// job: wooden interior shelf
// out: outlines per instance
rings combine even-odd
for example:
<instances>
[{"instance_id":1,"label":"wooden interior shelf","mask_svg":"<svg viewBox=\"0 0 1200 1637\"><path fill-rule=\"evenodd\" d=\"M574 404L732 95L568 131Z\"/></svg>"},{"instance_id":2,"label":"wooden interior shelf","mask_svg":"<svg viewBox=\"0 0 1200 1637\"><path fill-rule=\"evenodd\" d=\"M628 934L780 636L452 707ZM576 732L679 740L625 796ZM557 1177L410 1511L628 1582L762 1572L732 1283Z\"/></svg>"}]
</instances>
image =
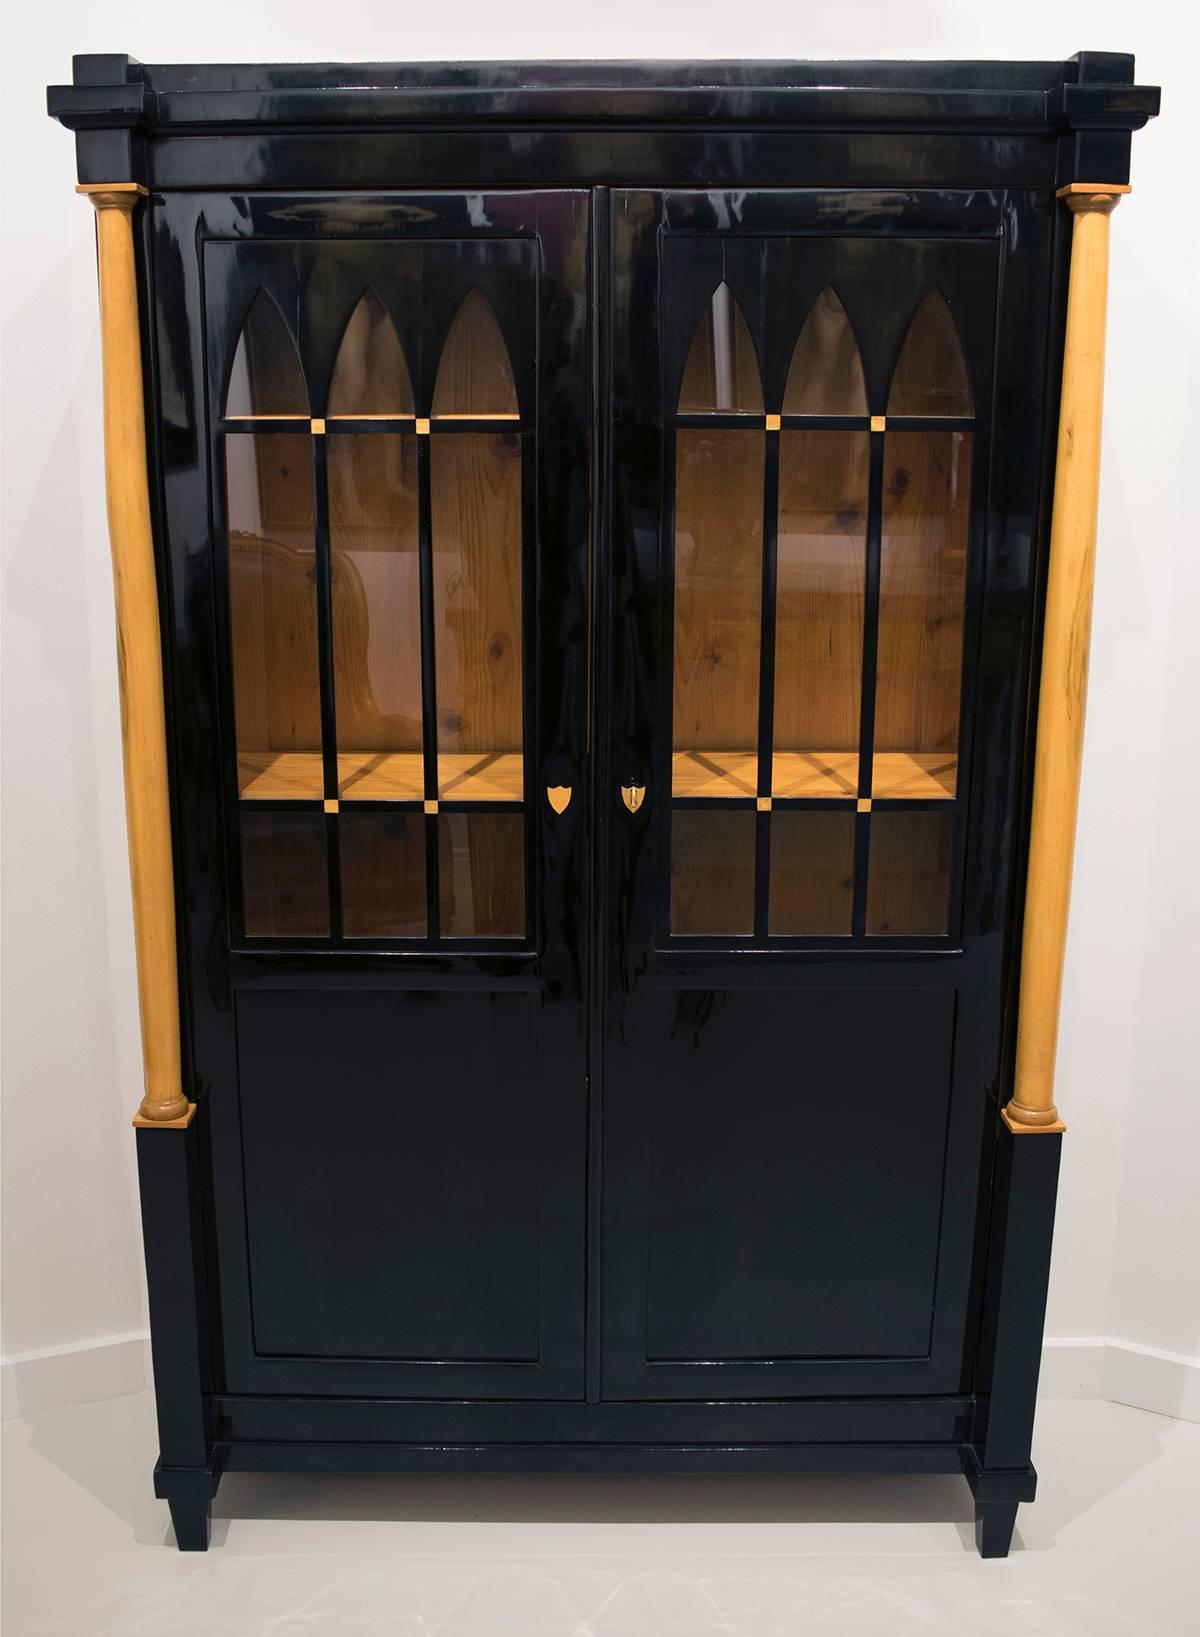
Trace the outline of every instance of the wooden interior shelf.
<instances>
[{"instance_id":1,"label":"wooden interior shelf","mask_svg":"<svg viewBox=\"0 0 1200 1637\"><path fill-rule=\"evenodd\" d=\"M859 759L856 751L813 751L809 752L775 752L772 763L772 796L784 798L852 798L858 795ZM672 754L672 794L676 797L752 797L757 795L757 752L744 750L697 750ZM953 799L956 790L957 756L952 753L925 753L883 752L873 758L872 796L883 799Z\"/></svg>"},{"instance_id":2,"label":"wooden interior shelf","mask_svg":"<svg viewBox=\"0 0 1200 1637\"><path fill-rule=\"evenodd\" d=\"M954 753L913 753L887 752L875 754L873 761L872 796L878 798L953 799L956 792L958 756Z\"/></svg>"},{"instance_id":3,"label":"wooden interior shelf","mask_svg":"<svg viewBox=\"0 0 1200 1637\"><path fill-rule=\"evenodd\" d=\"M238 781L240 798L248 800L321 800L323 793L323 777L322 758L319 752L238 751Z\"/></svg>"},{"instance_id":4,"label":"wooden interior shelf","mask_svg":"<svg viewBox=\"0 0 1200 1637\"><path fill-rule=\"evenodd\" d=\"M339 795L342 800L419 801L424 797L424 759L419 752L357 751L338 754ZM439 798L451 801L522 801L524 793L523 756L518 752L442 754L439 758ZM239 793L243 800L320 800L323 795L323 762L319 752L243 752L238 755Z\"/></svg>"}]
</instances>

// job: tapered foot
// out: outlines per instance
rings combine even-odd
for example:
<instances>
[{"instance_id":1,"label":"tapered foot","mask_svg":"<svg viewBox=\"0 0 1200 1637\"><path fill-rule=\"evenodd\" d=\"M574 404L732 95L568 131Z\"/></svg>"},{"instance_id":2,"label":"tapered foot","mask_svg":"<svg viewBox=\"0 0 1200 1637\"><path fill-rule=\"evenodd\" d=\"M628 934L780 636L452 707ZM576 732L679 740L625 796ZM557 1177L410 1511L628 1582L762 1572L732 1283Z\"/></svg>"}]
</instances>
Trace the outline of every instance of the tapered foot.
<instances>
[{"instance_id":1,"label":"tapered foot","mask_svg":"<svg viewBox=\"0 0 1200 1637\"><path fill-rule=\"evenodd\" d=\"M981 1558L1002 1558L1008 1555L1017 1512L1017 1503L999 1503L975 1504L975 1537L977 1547Z\"/></svg>"},{"instance_id":2,"label":"tapered foot","mask_svg":"<svg viewBox=\"0 0 1200 1637\"><path fill-rule=\"evenodd\" d=\"M169 1507L178 1550L192 1552L206 1551L210 1545L211 1525L211 1506L208 1501L198 1502L190 1500L169 1500Z\"/></svg>"}]
</instances>

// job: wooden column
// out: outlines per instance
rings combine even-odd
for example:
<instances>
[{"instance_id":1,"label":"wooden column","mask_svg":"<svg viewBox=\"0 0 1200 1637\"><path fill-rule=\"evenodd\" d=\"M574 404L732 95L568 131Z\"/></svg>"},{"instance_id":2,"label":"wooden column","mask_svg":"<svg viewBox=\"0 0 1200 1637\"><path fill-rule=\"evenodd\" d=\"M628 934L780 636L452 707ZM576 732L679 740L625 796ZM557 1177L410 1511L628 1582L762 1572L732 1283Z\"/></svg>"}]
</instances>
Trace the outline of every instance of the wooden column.
<instances>
[{"instance_id":1,"label":"wooden column","mask_svg":"<svg viewBox=\"0 0 1200 1637\"><path fill-rule=\"evenodd\" d=\"M1063 963L1076 828L1091 625L1099 475L1109 248L1109 215L1128 186L1076 183L1059 190L1074 217L1037 729L1031 841L1025 905L1014 1091L1003 1115L1013 1131L1062 1131L1053 1093Z\"/></svg>"},{"instance_id":2,"label":"wooden column","mask_svg":"<svg viewBox=\"0 0 1200 1637\"><path fill-rule=\"evenodd\" d=\"M145 1087L136 1124L186 1123L192 1111L182 1089L181 1076L174 887L168 789L160 627L150 511L132 212L147 191L134 182L80 187L96 208L102 345L106 493L115 592L126 811Z\"/></svg>"}]
</instances>

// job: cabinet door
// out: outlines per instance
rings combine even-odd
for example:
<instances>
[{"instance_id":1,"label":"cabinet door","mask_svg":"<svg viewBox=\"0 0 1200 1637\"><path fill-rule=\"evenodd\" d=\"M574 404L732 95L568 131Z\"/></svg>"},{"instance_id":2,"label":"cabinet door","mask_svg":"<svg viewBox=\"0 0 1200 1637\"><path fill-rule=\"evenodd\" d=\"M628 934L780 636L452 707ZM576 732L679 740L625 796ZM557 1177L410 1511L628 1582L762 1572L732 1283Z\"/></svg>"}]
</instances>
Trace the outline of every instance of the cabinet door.
<instances>
[{"instance_id":1,"label":"cabinet door","mask_svg":"<svg viewBox=\"0 0 1200 1637\"><path fill-rule=\"evenodd\" d=\"M169 299L182 260L185 310L202 286L221 789L207 787L215 746L196 747L197 812L183 811L200 893L190 932L233 1010L210 1018L198 999L197 1067L209 1081L226 1386L235 1391L570 1397L582 1392L584 1159L583 936L586 469L586 194L172 200L158 252ZM185 575L197 472L169 470L169 522ZM219 803L227 892L204 913L214 866L203 836L214 795Z\"/></svg>"},{"instance_id":2,"label":"cabinet door","mask_svg":"<svg viewBox=\"0 0 1200 1637\"><path fill-rule=\"evenodd\" d=\"M986 195L843 195L817 193L614 195L611 246L614 276L611 626L607 627L603 791L606 973L600 1040L604 1147L600 1391L610 1398L954 1391L967 1370L980 1170L999 1059L1003 955L1020 732L1031 524L1037 503L1044 317L1028 293L1046 273L1048 211ZM1004 457L988 465L994 432L1004 432Z\"/></svg>"}]
</instances>

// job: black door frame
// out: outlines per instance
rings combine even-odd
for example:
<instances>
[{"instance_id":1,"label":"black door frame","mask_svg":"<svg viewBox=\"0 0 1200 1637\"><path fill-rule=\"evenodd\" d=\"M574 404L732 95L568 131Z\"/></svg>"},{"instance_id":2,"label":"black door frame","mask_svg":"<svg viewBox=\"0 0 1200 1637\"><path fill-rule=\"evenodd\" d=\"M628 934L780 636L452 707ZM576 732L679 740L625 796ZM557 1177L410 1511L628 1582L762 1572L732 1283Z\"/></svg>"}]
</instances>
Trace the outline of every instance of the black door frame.
<instances>
[{"instance_id":1,"label":"black door frame","mask_svg":"<svg viewBox=\"0 0 1200 1637\"><path fill-rule=\"evenodd\" d=\"M597 1398L738 1398L955 1391L969 1384L980 1284L1013 907L1013 843L1021 784L1043 420L1054 211L1049 197L950 190L850 193L819 190L661 193L613 191L606 253L610 261L611 584L597 586L598 674L612 677L595 724L597 839L597 985L603 1010L594 1014L593 1074L605 1086L601 1154L592 1155L601 1231L592 1248L593 1319L601 1328L590 1351L589 1393ZM937 241L991 258L996 291L972 338L978 420L962 726L976 753L963 771L957 876L961 884L948 939L898 939L891 948L846 947L828 939L738 940L668 939L664 925L670 717L656 664L670 649L670 611L655 608L669 550L671 471L662 344L673 326L696 322L661 304L663 245L676 234L700 240L701 259L721 263L721 246L756 239L846 236ZM902 1357L647 1361L645 1344L651 1033L645 1021L647 993L752 989L761 987L953 989L958 997L944 1159L936 1292L928 1353ZM621 807L620 784L649 784L646 806L632 816Z\"/></svg>"},{"instance_id":2,"label":"black door frame","mask_svg":"<svg viewBox=\"0 0 1200 1637\"><path fill-rule=\"evenodd\" d=\"M170 689L190 705L173 713L182 952L188 979L187 1055L208 1108L202 1164L211 1177L215 1209L209 1222L207 1266L220 1328L215 1350L226 1389L237 1391L428 1397L578 1398L584 1390L585 1046L587 805L582 798L586 763L588 196L586 189L485 194L183 194L154 199L151 223L160 439ZM538 334L529 337L537 377L532 459L523 463L523 510L535 520L524 547L527 716L526 787L530 936L516 944L483 940L420 947L365 939L339 947L320 940L244 939L239 921L229 782L219 771L232 757L220 557L219 404L213 400L204 246L221 240L310 246L316 241L345 246L390 239L473 245L489 239L534 256ZM265 989L317 992L343 988L402 992L536 994L540 1195L539 1356L534 1362L503 1365L481 1360L342 1359L260 1356L255 1349L249 1281L235 1021L235 996ZM331 1097L330 1119L358 1120L369 1143L370 1116ZM576 797L561 815L547 804L547 785L571 785ZM326 379L336 337L321 336L313 378ZM348 313L334 302L320 324L341 325ZM279 1085L280 1119L287 1119L287 1086Z\"/></svg>"}]
</instances>

